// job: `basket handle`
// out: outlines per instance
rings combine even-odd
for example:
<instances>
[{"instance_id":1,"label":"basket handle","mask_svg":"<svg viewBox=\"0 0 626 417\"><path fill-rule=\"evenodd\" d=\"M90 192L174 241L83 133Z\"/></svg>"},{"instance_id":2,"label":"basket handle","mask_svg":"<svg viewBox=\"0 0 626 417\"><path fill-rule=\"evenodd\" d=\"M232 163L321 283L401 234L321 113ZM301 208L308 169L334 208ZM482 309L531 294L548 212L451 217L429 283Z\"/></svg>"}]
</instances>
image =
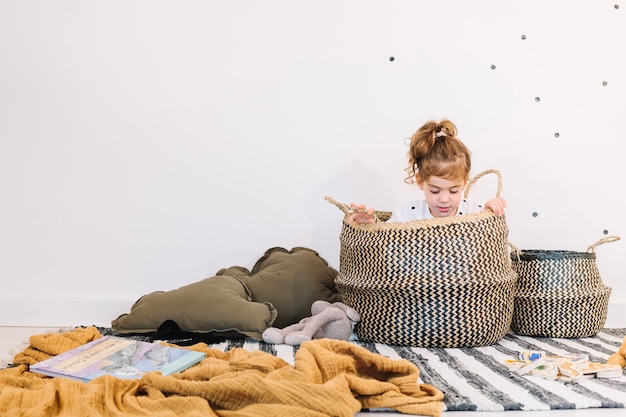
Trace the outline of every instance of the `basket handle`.
<instances>
[{"instance_id":1,"label":"basket handle","mask_svg":"<svg viewBox=\"0 0 626 417\"><path fill-rule=\"evenodd\" d=\"M339 202L328 196L325 197L326 202L327 201L339 208L345 215L349 215L351 212L351 210L349 206L345 204Z\"/></svg>"},{"instance_id":2,"label":"basket handle","mask_svg":"<svg viewBox=\"0 0 626 417\"><path fill-rule=\"evenodd\" d=\"M368 214L367 209L362 209L357 207L355 208L349 206L343 203L341 203L326 195L325 200L339 208L343 212L346 217L355 212L360 212ZM376 212L371 214L375 221L375 223L380 223L381 221L379 217Z\"/></svg>"},{"instance_id":3,"label":"basket handle","mask_svg":"<svg viewBox=\"0 0 626 417\"><path fill-rule=\"evenodd\" d=\"M476 181L485 175L492 173L497 175L498 180L497 185L496 198L500 198L502 187L502 178L501 174L498 170L490 169L480 173L475 176L469 181L464 193L464 198L467 198L470 190Z\"/></svg>"},{"instance_id":4,"label":"basket handle","mask_svg":"<svg viewBox=\"0 0 626 417\"><path fill-rule=\"evenodd\" d=\"M521 254L521 250L512 243L511 242L507 242L508 248L509 246L510 252L511 254L515 254L518 262L522 259L520 259Z\"/></svg>"},{"instance_id":5,"label":"basket handle","mask_svg":"<svg viewBox=\"0 0 626 417\"><path fill-rule=\"evenodd\" d=\"M587 252L595 253L595 248L605 243L611 243L617 241L621 239L619 236L609 236L599 240L599 241L592 245L587 248Z\"/></svg>"}]
</instances>

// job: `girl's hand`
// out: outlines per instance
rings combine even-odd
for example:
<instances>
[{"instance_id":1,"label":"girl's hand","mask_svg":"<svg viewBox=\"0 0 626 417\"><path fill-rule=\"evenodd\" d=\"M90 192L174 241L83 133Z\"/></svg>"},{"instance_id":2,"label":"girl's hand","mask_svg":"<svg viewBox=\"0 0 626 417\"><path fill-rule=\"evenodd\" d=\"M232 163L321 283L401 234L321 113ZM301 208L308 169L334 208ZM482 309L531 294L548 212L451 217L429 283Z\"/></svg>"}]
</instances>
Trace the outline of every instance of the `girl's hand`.
<instances>
[{"instance_id":1,"label":"girl's hand","mask_svg":"<svg viewBox=\"0 0 626 417\"><path fill-rule=\"evenodd\" d=\"M495 198L487 201L485 204L485 209L489 209L494 213L498 215L503 215L505 211L506 205L506 201L504 198L498 197L500 198Z\"/></svg>"},{"instance_id":2,"label":"girl's hand","mask_svg":"<svg viewBox=\"0 0 626 417\"><path fill-rule=\"evenodd\" d=\"M375 222L373 214L375 213L373 208L366 209L365 205L361 205L357 206L356 204L352 203L350 205L351 209L360 211L355 211L349 215L348 220L349 225L354 222L360 224L367 224Z\"/></svg>"}]
</instances>

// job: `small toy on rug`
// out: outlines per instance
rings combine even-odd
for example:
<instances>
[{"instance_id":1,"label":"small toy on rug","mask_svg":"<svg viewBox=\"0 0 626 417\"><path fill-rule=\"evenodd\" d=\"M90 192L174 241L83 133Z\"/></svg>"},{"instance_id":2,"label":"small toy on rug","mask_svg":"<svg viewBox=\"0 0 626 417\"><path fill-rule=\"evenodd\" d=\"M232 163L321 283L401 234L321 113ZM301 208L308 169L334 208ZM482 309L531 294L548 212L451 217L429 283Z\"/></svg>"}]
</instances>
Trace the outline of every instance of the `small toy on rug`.
<instances>
[{"instance_id":1,"label":"small toy on rug","mask_svg":"<svg viewBox=\"0 0 626 417\"><path fill-rule=\"evenodd\" d=\"M571 382L575 382L583 378L616 378L622 376L622 369L618 365L607 363L603 363L589 362L588 355L582 354L566 354L559 356L548 356L542 351L525 351L520 353L518 359L506 359L505 362L509 369L521 375L530 375L550 380L559 379Z\"/></svg>"},{"instance_id":2,"label":"small toy on rug","mask_svg":"<svg viewBox=\"0 0 626 417\"><path fill-rule=\"evenodd\" d=\"M352 334L355 325L360 320L360 316L358 312L352 308L340 302L331 303L323 300L318 300L312 303L311 310L312 316L304 318L299 322L281 329L270 327L265 330L262 335L264 342L274 344L280 344L299 345L307 340L326 338L342 340L348 340Z\"/></svg>"},{"instance_id":3,"label":"small toy on rug","mask_svg":"<svg viewBox=\"0 0 626 417\"><path fill-rule=\"evenodd\" d=\"M626 338L625 336L622 344L618 350L618 351L611 355L608 359L608 363L611 364L620 366L623 370L626 366Z\"/></svg>"}]
</instances>

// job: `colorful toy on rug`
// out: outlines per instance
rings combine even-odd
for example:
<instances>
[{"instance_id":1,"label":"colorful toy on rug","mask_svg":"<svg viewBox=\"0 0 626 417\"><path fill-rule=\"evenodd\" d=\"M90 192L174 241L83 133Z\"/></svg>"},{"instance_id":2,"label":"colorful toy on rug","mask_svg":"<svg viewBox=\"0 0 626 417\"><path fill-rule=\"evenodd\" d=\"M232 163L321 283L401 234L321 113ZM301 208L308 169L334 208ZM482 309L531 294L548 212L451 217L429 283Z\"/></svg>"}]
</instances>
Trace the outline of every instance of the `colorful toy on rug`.
<instances>
[{"instance_id":1,"label":"colorful toy on rug","mask_svg":"<svg viewBox=\"0 0 626 417\"><path fill-rule=\"evenodd\" d=\"M542 351L525 351L520 353L518 359L508 359L504 361L511 371L521 375L530 375L550 380L559 379L572 382L575 382L583 378L617 378L622 376L622 369L620 366L608 363L603 363L589 362L589 357L585 354L567 354L560 356L548 356Z\"/></svg>"},{"instance_id":2,"label":"colorful toy on rug","mask_svg":"<svg viewBox=\"0 0 626 417\"><path fill-rule=\"evenodd\" d=\"M348 340L352 334L355 325L360 320L360 316L358 312L352 308L340 302L331 303L326 301L318 300L312 303L311 310L312 316L304 318L299 322L281 329L273 327L267 328L262 335L264 342L274 344L280 344L299 345L308 340L325 338L343 340Z\"/></svg>"}]
</instances>

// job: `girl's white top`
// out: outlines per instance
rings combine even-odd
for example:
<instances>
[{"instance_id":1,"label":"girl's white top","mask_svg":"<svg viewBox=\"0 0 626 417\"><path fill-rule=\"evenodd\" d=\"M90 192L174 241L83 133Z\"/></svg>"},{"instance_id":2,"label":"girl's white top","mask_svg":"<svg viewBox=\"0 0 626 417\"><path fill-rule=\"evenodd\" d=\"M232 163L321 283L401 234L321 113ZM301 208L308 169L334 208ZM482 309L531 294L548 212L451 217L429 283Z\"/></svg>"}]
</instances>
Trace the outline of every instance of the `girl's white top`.
<instances>
[{"instance_id":1,"label":"girl's white top","mask_svg":"<svg viewBox=\"0 0 626 417\"><path fill-rule=\"evenodd\" d=\"M389 222L405 222L423 219L432 219L433 217L424 199L407 202L408 203L392 212ZM458 208L457 215L477 213L483 211L483 206L478 204L473 201L462 199Z\"/></svg>"}]
</instances>

